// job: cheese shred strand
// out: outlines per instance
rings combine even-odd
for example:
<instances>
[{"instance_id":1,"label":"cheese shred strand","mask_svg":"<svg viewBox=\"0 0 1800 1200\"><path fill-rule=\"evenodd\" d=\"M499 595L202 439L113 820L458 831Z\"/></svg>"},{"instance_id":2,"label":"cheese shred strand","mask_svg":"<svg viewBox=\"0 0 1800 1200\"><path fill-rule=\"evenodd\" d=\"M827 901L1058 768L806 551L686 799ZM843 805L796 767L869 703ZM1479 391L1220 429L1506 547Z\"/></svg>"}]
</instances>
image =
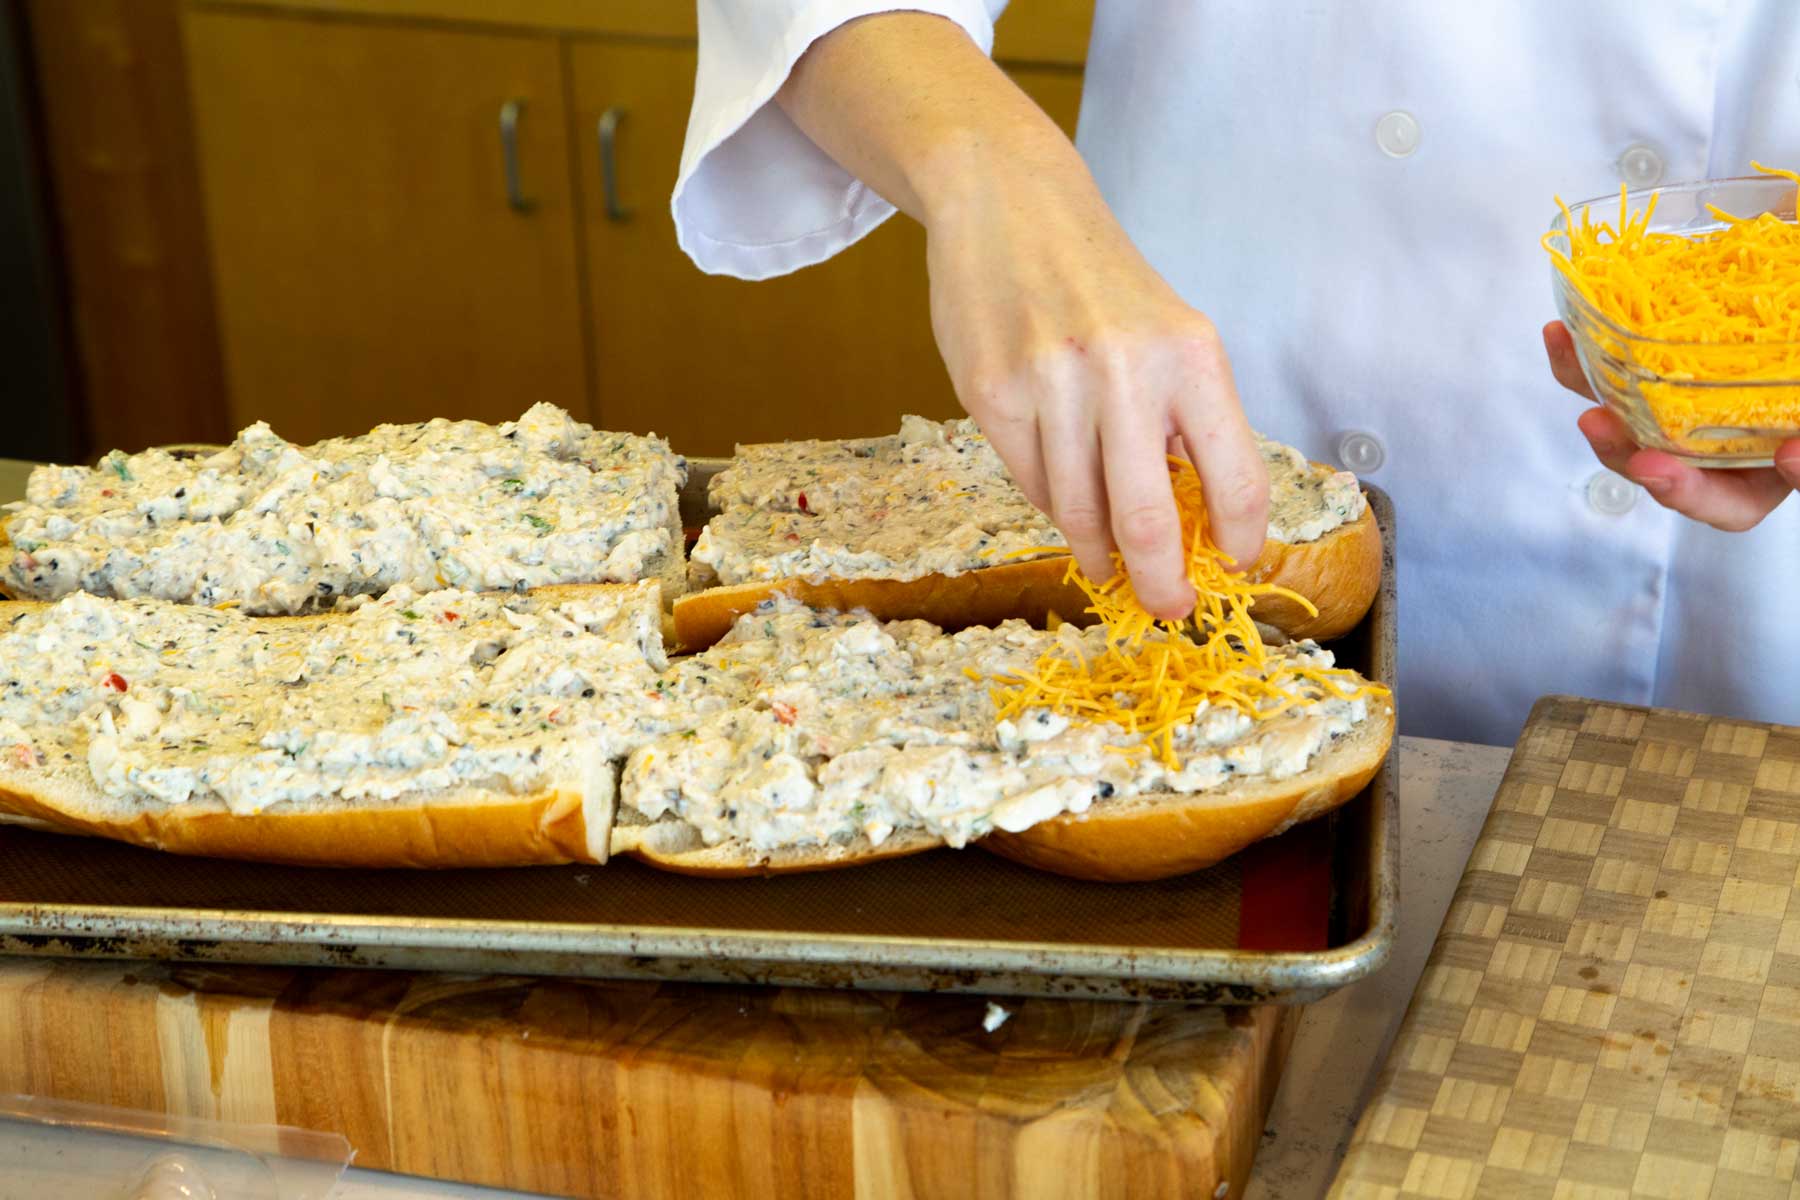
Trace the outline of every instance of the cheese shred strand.
<instances>
[{"instance_id":1,"label":"cheese shred strand","mask_svg":"<svg viewBox=\"0 0 1800 1200\"><path fill-rule=\"evenodd\" d=\"M1635 215L1629 212L1626 187L1621 186L1618 222L1595 222L1585 206L1578 216L1558 197L1567 239L1566 251L1558 244L1566 235L1553 229L1541 242L1567 283L1603 317L1643 341L1615 344L1602 332L1606 353L1628 359L1634 373L1649 376L1639 384L1663 433L1679 443L1703 427L1752 431L1800 429L1800 388L1768 385L1800 379L1800 225L1767 212L1752 218L1740 218L1709 204L1706 209L1724 227L1692 236L1649 230L1657 196ZM1800 173L1751 164L1759 173L1800 183ZM1727 385L1697 389L1694 384Z\"/></svg>"},{"instance_id":2,"label":"cheese shred strand","mask_svg":"<svg viewBox=\"0 0 1800 1200\"><path fill-rule=\"evenodd\" d=\"M1010 719L1037 708L1109 722L1141 737L1141 743L1109 748L1125 754L1151 753L1172 771L1182 767L1175 749L1175 735L1208 708L1227 707L1260 722L1300 704L1328 698L1352 699L1387 692L1346 669L1317 667L1267 652L1250 611L1258 596L1286 596L1316 616L1317 608L1303 596L1274 584L1250 582L1245 573L1226 570L1226 556L1213 544L1198 474L1191 464L1171 456L1168 463L1188 553L1186 575L1198 599L1191 619L1161 621L1146 611L1135 595L1121 558L1114 553L1114 575L1102 585L1091 582L1070 560L1069 575L1090 600L1087 612L1105 628L1104 650L1084 656L1074 643L1058 644L1041 656L1030 674L998 678L992 695L1000 719Z\"/></svg>"}]
</instances>

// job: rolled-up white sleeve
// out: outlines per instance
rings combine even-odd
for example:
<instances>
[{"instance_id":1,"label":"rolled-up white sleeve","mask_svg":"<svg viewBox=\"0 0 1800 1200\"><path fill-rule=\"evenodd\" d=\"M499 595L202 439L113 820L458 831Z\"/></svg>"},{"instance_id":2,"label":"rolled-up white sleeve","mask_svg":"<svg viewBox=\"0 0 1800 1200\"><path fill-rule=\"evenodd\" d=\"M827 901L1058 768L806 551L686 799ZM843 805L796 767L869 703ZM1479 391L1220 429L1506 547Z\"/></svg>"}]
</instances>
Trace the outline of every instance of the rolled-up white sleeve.
<instances>
[{"instance_id":1,"label":"rolled-up white sleeve","mask_svg":"<svg viewBox=\"0 0 1800 1200\"><path fill-rule=\"evenodd\" d=\"M796 127L772 99L811 42L853 18L889 11L920 11L957 22L985 52L991 51L994 23L1007 0L698 0L699 48L695 95L671 206L680 246L703 271L754 280L780 275L823 260L859 239L894 213L893 207L837 164Z\"/></svg>"}]
</instances>

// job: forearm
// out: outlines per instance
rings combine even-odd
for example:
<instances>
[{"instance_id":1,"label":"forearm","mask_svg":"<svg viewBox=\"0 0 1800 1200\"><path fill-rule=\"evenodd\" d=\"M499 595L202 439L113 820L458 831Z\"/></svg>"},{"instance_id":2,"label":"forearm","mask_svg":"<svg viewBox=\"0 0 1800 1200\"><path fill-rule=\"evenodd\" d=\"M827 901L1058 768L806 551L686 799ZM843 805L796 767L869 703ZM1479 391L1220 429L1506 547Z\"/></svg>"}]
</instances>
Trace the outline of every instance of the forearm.
<instances>
[{"instance_id":1,"label":"forearm","mask_svg":"<svg viewBox=\"0 0 1800 1200\"><path fill-rule=\"evenodd\" d=\"M776 99L796 124L831 157L904 212L925 224L956 203L958 194L1003 172L1059 175L1075 186L1092 187L1085 168L1061 130L952 21L919 12L896 12L852 20L817 41L798 62Z\"/></svg>"}]
</instances>

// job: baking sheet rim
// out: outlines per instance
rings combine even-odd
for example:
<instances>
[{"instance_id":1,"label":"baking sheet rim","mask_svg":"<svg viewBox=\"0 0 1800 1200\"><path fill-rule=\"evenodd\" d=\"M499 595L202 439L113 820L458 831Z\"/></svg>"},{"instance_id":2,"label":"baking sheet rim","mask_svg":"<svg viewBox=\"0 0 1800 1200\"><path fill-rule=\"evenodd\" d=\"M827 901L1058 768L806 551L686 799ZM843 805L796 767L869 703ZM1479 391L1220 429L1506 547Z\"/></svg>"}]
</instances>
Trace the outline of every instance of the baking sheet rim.
<instances>
[{"instance_id":1,"label":"baking sheet rim","mask_svg":"<svg viewBox=\"0 0 1800 1200\"><path fill-rule=\"evenodd\" d=\"M720 947L740 961L924 968L1055 973L1058 960L1067 960L1068 973L1112 974L1098 968L1117 963L1120 977L1187 980L1195 966L1209 961L1240 966L1253 955L1260 971L1291 967L1355 967L1370 936L1324 952L1252 952L1237 950L1153 950L1098 944L1071 951L1064 943L1005 942L892 936L873 941L859 936L671 928L648 932L610 925L497 921L451 918L422 921L322 914L278 914L254 911L186 909L161 917L155 909L0 904L0 935L148 938L159 940L275 944L274 939L220 934L263 932L297 945L494 951L524 954L621 954L633 956L712 957ZM1222 978L1206 982L1241 982Z\"/></svg>"}]
</instances>

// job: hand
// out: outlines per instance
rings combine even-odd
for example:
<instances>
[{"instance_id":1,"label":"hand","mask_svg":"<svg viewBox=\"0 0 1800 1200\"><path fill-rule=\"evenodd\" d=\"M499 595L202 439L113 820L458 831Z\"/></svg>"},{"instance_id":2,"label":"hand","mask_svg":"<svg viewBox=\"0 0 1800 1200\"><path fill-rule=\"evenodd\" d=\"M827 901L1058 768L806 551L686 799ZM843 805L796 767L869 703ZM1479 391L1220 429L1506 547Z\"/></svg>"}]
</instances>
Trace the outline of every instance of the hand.
<instances>
[{"instance_id":1,"label":"hand","mask_svg":"<svg viewBox=\"0 0 1800 1200\"><path fill-rule=\"evenodd\" d=\"M777 96L798 127L853 174L927 227L933 330L959 396L1030 499L1060 526L1084 572L1097 581L1111 578L1116 547L1145 609L1166 619L1186 616L1195 604L1164 454L1181 453L1199 469L1215 544L1243 567L1255 561L1267 530L1267 476L1234 388L1228 362L1211 322L1180 299L1124 235L1074 148L1056 125L954 24L933 14L893 12L848 21L811 45Z\"/></svg>"},{"instance_id":2,"label":"hand","mask_svg":"<svg viewBox=\"0 0 1800 1200\"><path fill-rule=\"evenodd\" d=\"M1186 616L1196 601L1185 576L1186 554L1164 458L1170 452L1193 461L1201 477L1214 543L1245 568L1258 556L1266 533L1268 478L1232 381L1229 362L1211 321L1184 303L1130 243L1076 159L1075 169L1014 170L1001 179L980 179L930 215L928 253L934 331L962 403L982 428L1028 497L1057 521L1083 571L1096 581L1109 578L1116 546L1145 609L1165 619Z\"/></svg>"},{"instance_id":3,"label":"hand","mask_svg":"<svg viewBox=\"0 0 1800 1200\"><path fill-rule=\"evenodd\" d=\"M1773 468L1705 469L1690 465L1662 451L1639 448L1622 418L1602 407L1585 410L1577 424L1602 464L1639 484L1660 504L1690 518L1729 532L1742 532L1755 526L1800 486L1800 438L1787 441L1777 449ZM1596 399L1580 368L1571 337L1559 320L1544 326L1543 337L1554 377L1566 388L1591 400Z\"/></svg>"}]
</instances>

